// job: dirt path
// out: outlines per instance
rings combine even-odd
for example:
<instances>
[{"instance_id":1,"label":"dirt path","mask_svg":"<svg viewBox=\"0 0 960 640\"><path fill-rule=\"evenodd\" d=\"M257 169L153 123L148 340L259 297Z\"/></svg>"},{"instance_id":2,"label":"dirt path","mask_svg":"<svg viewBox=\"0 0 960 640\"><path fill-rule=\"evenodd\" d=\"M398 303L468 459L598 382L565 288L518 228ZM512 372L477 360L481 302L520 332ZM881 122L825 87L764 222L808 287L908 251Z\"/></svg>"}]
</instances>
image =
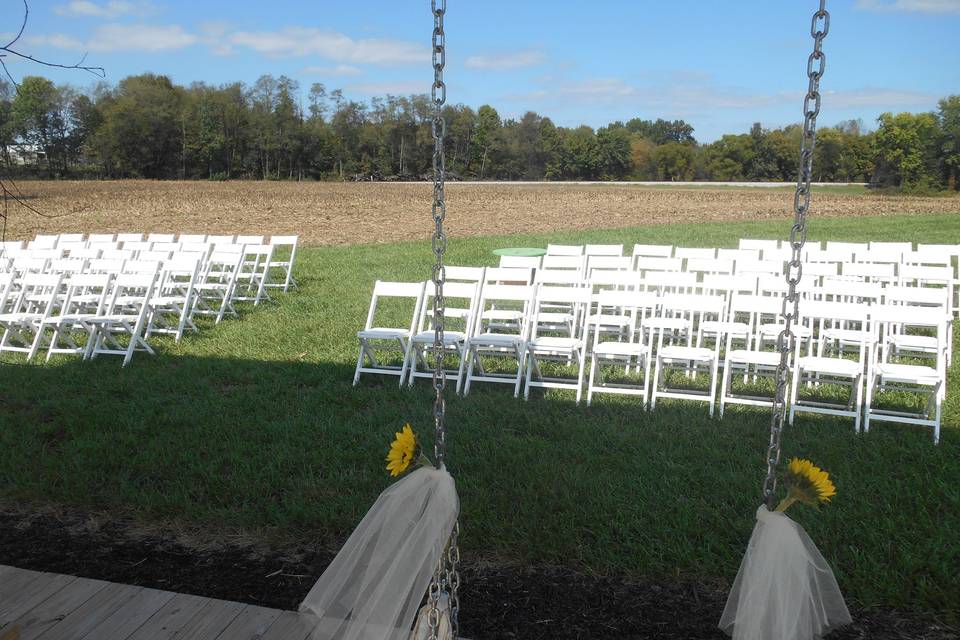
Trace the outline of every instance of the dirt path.
<instances>
[{"instance_id":1,"label":"dirt path","mask_svg":"<svg viewBox=\"0 0 960 640\"><path fill-rule=\"evenodd\" d=\"M428 236L430 192L429 184L120 181L112 182L23 182L17 184L34 208L56 218L45 218L12 206L7 229L7 239L25 239L38 233L141 231L199 233L299 234L306 244L329 245L421 239ZM565 229L616 228L658 223L789 218L792 197L788 190L775 189L670 189L614 184L586 185L546 184L452 184L448 186L448 226L452 237L545 232ZM813 205L816 216L853 216L930 213L960 213L960 199L842 194L817 194Z\"/></svg>"}]
</instances>

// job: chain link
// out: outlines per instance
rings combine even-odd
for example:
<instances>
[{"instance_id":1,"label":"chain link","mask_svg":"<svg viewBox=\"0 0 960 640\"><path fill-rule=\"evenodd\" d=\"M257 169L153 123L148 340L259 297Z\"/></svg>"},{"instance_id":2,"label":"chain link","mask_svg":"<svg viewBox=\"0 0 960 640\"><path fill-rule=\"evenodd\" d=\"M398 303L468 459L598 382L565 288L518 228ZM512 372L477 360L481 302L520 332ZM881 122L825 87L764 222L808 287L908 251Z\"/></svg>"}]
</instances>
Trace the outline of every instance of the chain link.
<instances>
[{"instance_id":1,"label":"chain link","mask_svg":"<svg viewBox=\"0 0 960 640\"><path fill-rule=\"evenodd\" d=\"M438 565L435 571L428 590L428 606L427 619L429 631L429 640L439 640L439 633L441 620L440 601L445 577L443 573L444 565L444 558L442 555L438 561Z\"/></svg>"},{"instance_id":2,"label":"chain link","mask_svg":"<svg viewBox=\"0 0 960 640\"><path fill-rule=\"evenodd\" d=\"M434 73L434 81L430 91L434 107L434 115L431 128L434 141L433 164L433 195L432 212L434 227L431 244L435 259L432 276L434 288L433 310L434 324L434 336L433 351L435 362L433 384L436 394L434 406L435 436L434 453L438 467L444 466L446 453L445 404L444 392L446 383L444 334L445 324L445 304L444 293L445 273L444 258L447 247L447 240L443 226L446 214L445 191L445 157L444 144L446 125L442 111L446 98L446 86L443 79L443 71L445 64L445 39L443 22L446 9L446 0L432 0L431 4L434 21L432 37L432 58Z\"/></svg>"},{"instance_id":3,"label":"chain link","mask_svg":"<svg viewBox=\"0 0 960 640\"><path fill-rule=\"evenodd\" d=\"M829 14L826 10L826 0L820 0L818 11L814 13L811 23L811 35L814 40L814 47L807 64L808 88L803 104L804 121L803 126L797 186L794 199L794 221L790 234L791 259L785 276L789 289L782 306L783 328L777 339L777 347L780 357L776 373L776 388L772 411L769 444L766 457L767 471L763 484L763 496L768 509L773 510L776 502L776 475L781 456L781 438L787 411L787 394L790 372L790 355L795 343L796 337L793 332L793 326L799 319L799 294L797 289L802 276L802 252L806 238L806 221L810 206L813 159L816 137L816 122L821 106L819 83L825 69L826 58L822 50L822 43L829 30Z\"/></svg>"},{"instance_id":4,"label":"chain link","mask_svg":"<svg viewBox=\"0 0 960 640\"><path fill-rule=\"evenodd\" d=\"M454 640L459 639L459 595L460 577L459 573L460 553L458 545L459 529L459 521L454 524L447 550L446 567L446 578L449 600L449 612L452 636Z\"/></svg>"}]
</instances>

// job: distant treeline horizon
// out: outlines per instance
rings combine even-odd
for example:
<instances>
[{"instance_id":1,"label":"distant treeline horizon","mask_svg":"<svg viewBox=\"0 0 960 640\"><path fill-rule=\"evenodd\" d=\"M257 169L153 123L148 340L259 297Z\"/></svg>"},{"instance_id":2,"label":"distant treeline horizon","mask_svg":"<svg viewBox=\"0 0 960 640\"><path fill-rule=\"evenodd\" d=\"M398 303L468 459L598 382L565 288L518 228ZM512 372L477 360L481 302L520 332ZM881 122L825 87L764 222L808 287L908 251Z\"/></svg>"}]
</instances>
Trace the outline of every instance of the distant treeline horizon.
<instances>
[{"instance_id":1,"label":"distant treeline horizon","mask_svg":"<svg viewBox=\"0 0 960 640\"><path fill-rule=\"evenodd\" d=\"M243 83L175 85L166 75L145 74L125 77L115 87L102 83L87 92L37 76L24 77L17 88L0 80L0 150L7 175L43 178L256 179L289 180L419 180L432 172L432 105L427 95L373 97L369 102L346 99L341 90L314 83L304 92L292 78L263 76L250 86ZM663 181L795 181L801 133L799 124L769 129L756 122L748 132L727 134L710 143L698 143L692 126L682 120L632 118L597 128L556 126L548 117L528 110L520 119L503 119L490 104L472 108L456 103L443 108L447 125L446 166L453 179L509 181L620 180ZM936 112L881 114L871 132L857 119L818 129L813 181L870 183L876 186L926 190L957 189L960 172L960 94L941 99Z\"/></svg>"}]
</instances>

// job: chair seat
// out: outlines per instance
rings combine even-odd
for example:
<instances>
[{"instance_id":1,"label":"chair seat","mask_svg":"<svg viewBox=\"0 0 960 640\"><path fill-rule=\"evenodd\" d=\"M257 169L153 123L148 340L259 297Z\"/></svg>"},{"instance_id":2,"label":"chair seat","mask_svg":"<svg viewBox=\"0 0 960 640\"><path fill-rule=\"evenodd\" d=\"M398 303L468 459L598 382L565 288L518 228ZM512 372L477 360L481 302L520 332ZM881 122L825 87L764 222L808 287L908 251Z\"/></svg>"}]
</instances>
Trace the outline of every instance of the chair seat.
<instances>
[{"instance_id":1,"label":"chair seat","mask_svg":"<svg viewBox=\"0 0 960 640\"><path fill-rule=\"evenodd\" d=\"M862 372L862 366L860 362L839 358L810 356L799 358L798 363L799 367L808 372L813 372L844 376L849 377L855 377Z\"/></svg>"},{"instance_id":2,"label":"chair seat","mask_svg":"<svg viewBox=\"0 0 960 640\"><path fill-rule=\"evenodd\" d=\"M700 324L701 330L705 333L713 334L720 333L730 333L734 335L747 335L750 330L749 326L745 323L739 322L718 321L714 320L712 321L705 321Z\"/></svg>"},{"instance_id":3,"label":"chair seat","mask_svg":"<svg viewBox=\"0 0 960 640\"><path fill-rule=\"evenodd\" d=\"M567 351L578 350L582 345L582 341L576 338L560 337L549 337L540 337L527 343L528 347L535 350L548 351L555 351L562 350Z\"/></svg>"},{"instance_id":4,"label":"chair seat","mask_svg":"<svg viewBox=\"0 0 960 640\"><path fill-rule=\"evenodd\" d=\"M937 371L931 367L919 365L912 365L892 363L878 363L874 372L886 381L920 384L933 386L940 382L940 377Z\"/></svg>"},{"instance_id":5,"label":"chair seat","mask_svg":"<svg viewBox=\"0 0 960 640\"><path fill-rule=\"evenodd\" d=\"M594 346L593 351L594 355L601 356L631 356L644 354L647 350L644 344L640 343L624 342L603 342Z\"/></svg>"},{"instance_id":6,"label":"chair seat","mask_svg":"<svg viewBox=\"0 0 960 640\"><path fill-rule=\"evenodd\" d=\"M362 330L357 332L357 337L363 339L374 339L385 340L407 338L411 335L409 329L395 328L372 328L367 330Z\"/></svg>"},{"instance_id":7,"label":"chair seat","mask_svg":"<svg viewBox=\"0 0 960 640\"><path fill-rule=\"evenodd\" d=\"M689 328L691 324L689 320L682 318L669 318L655 317L644 320L643 323L644 327L654 329L670 329L683 330Z\"/></svg>"},{"instance_id":8,"label":"chair seat","mask_svg":"<svg viewBox=\"0 0 960 640\"><path fill-rule=\"evenodd\" d=\"M846 329L834 328L832 329L825 329L822 334L822 338L830 340L835 340L847 343L859 343L864 341L866 337L863 331L855 329Z\"/></svg>"},{"instance_id":9,"label":"chair seat","mask_svg":"<svg viewBox=\"0 0 960 640\"><path fill-rule=\"evenodd\" d=\"M933 336L927 336L903 334L899 334L891 337L890 342L897 348L909 350L915 350L931 352L936 352L940 343L937 338Z\"/></svg>"},{"instance_id":10,"label":"chair seat","mask_svg":"<svg viewBox=\"0 0 960 640\"><path fill-rule=\"evenodd\" d=\"M466 335L462 332L456 331L445 331L443 338L445 345L453 345L461 343L466 339ZM424 331L417 334L413 337L413 342L418 344L433 343L435 338L435 333L432 331Z\"/></svg>"},{"instance_id":11,"label":"chair seat","mask_svg":"<svg viewBox=\"0 0 960 640\"><path fill-rule=\"evenodd\" d=\"M83 318L83 322L95 324L109 324L125 322L135 322L139 320L140 316L131 314L117 314L99 315L91 314Z\"/></svg>"},{"instance_id":12,"label":"chair seat","mask_svg":"<svg viewBox=\"0 0 960 640\"><path fill-rule=\"evenodd\" d=\"M777 366L780 361L780 354L775 352L770 352L740 349L736 350L731 350L726 356L727 361L745 364L751 364L771 366Z\"/></svg>"},{"instance_id":13,"label":"chair seat","mask_svg":"<svg viewBox=\"0 0 960 640\"><path fill-rule=\"evenodd\" d=\"M573 314L566 312L544 312L542 311L537 314L538 323L555 324L568 324L574 320Z\"/></svg>"},{"instance_id":14,"label":"chair seat","mask_svg":"<svg viewBox=\"0 0 960 640\"><path fill-rule=\"evenodd\" d=\"M469 339L469 343L472 345L515 346L521 343L522 339L519 335L513 334L482 333Z\"/></svg>"},{"instance_id":15,"label":"chair seat","mask_svg":"<svg viewBox=\"0 0 960 640\"><path fill-rule=\"evenodd\" d=\"M594 326L599 322L600 326L628 327L631 323L631 317L623 314L591 314L589 321L589 325Z\"/></svg>"},{"instance_id":16,"label":"chair seat","mask_svg":"<svg viewBox=\"0 0 960 640\"><path fill-rule=\"evenodd\" d=\"M524 314L521 310L498 309L491 309L483 312L482 317L489 320L507 320L518 321L522 319Z\"/></svg>"},{"instance_id":17,"label":"chair seat","mask_svg":"<svg viewBox=\"0 0 960 640\"><path fill-rule=\"evenodd\" d=\"M466 308L452 307L446 307L444 311L444 316L447 318L463 319L469 316L470 310ZM427 314L430 318L434 315L432 309L428 309Z\"/></svg>"},{"instance_id":18,"label":"chair seat","mask_svg":"<svg viewBox=\"0 0 960 640\"><path fill-rule=\"evenodd\" d=\"M663 359L678 360L713 361L715 353L713 349L702 347L674 346L668 346L663 348L658 352L658 356Z\"/></svg>"},{"instance_id":19,"label":"chair seat","mask_svg":"<svg viewBox=\"0 0 960 640\"><path fill-rule=\"evenodd\" d=\"M760 332L762 336L767 337L773 336L774 337L778 336L784 327L783 323L765 323L760 326ZM794 335L804 338L809 338L811 335L811 330L808 326L800 325L794 323L791 328Z\"/></svg>"}]
</instances>

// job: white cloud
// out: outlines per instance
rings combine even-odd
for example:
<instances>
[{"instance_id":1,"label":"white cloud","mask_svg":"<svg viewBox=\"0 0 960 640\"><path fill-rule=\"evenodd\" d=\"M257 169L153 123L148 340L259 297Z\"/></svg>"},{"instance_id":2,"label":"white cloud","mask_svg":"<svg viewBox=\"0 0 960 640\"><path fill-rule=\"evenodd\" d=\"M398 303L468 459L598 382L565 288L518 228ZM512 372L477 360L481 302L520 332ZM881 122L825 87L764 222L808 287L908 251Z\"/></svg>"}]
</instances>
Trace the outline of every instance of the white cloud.
<instances>
[{"instance_id":1,"label":"white cloud","mask_svg":"<svg viewBox=\"0 0 960 640\"><path fill-rule=\"evenodd\" d=\"M939 96L935 94L893 89L871 88L860 88L862 89L831 91L825 91L823 95L823 104L832 108L853 108L862 107L888 109L886 108L934 108ZM795 97L798 102L803 99L799 94Z\"/></svg>"},{"instance_id":2,"label":"white cloud","mask_svg":"<svg viewBox=\"0 0 960 640\"><path fill-rule=\"evenodd\" d=\"M330 30L302 27L288 27L277 31L237 32L230 35L228 39L231 45L248 48L273 58L315 56L338 62L387 66L424 63L430 59L429 48L423 45L406 41L386 39L363 39L355 40L344 34Z\"/></svg>"},{"instance_id":3,"label":"white cloud","mask_svg":"<svg viewBox=\"0 0 960 640\"><path fill-rule=\"evenodd\" d=\"M364 74L363 70L355 66L344 64L340 64L332 67L316 66L309 66L302 69L301 73L305 75L330 76L358 76Z\"/></svg>"},{"instance_id":4,"label":"white cloud","mask_svg":"<svg viewBox=\"0 0 960 640\"><path fill-rule=\"evenodd\" d=\"M89 0L72 0L66 4L54 6L54 10L58 15L71 16L94 17L113 19L127 15L134 15L142 17L154 11L156 7L148 2L131 2L127 0L110 0L100 3Z\"/></svg>"},{"instance_id":5,"label":"white cloud","mask_svg":"<svg viewBox=\"0 0 960 640\"><path fill-rule=\"evenodd\" d=\"M960 0L857 0L856 7L861 10L890 12L890 11L938 14L960 14Z\"/></svg>"},{"instance_id":6,"label":"white cloud","mask_svg":"<svg viewBox=\"0 0 960 640\"><path fill-rule=\"evenodd\" d=\"M491 70L508 70L536 66L545 62L547 58L543 51L529 50L496 54L468 56L465 62L465 66L472 69Z\"/></svg>"},{"instance_id":7,"label":"white cloud","mask_svg":"<svg viewBox=\"0 0 960 640\"><path fill-rule=\"evenodd\" d=\"M99 26L95 29L87 42L62 34L30 36L25 39L29 44L50 46L61 49L96 52L142 52L155 53L183 49L198 42L197 36L189 33L178 25L167 25L119 24L111 23Z\"/></svg>"}]
</instances>

